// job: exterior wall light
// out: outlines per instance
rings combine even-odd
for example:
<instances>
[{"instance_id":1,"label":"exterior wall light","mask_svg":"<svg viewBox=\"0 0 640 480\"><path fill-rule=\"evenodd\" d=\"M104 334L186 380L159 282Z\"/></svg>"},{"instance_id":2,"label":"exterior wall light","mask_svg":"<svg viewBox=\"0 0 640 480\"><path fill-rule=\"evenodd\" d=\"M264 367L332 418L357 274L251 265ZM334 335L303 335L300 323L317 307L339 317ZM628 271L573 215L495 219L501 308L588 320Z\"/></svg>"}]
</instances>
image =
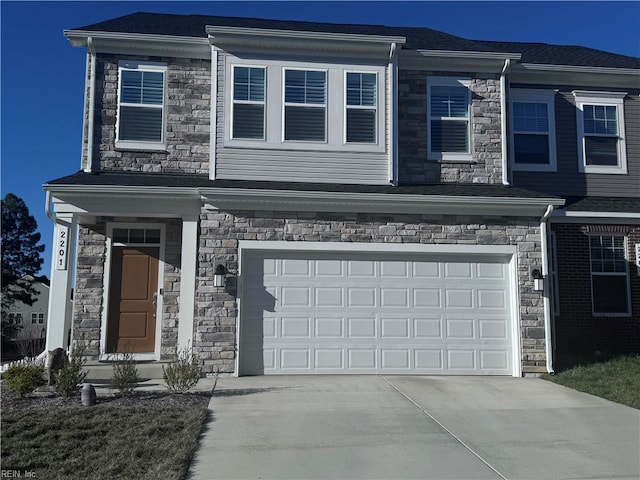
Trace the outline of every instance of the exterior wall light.
<instances>
[{"instance_id":1,"label":"exterior wall light","mask_svg":"<svg viewBox=\"0 0 640 480\"><path fill-rule=\"evenodd\" d=\"M544 277L541 271L541 270L536 268L532 270L531 274L534 281L534 290L537 291L544 291Z\"/></svg>"},{"instance_id":2,"label":"exterior wall light","mask_svg":"<svg viewBox=\"0 0 640 480\"><path fill-rule=\"evenodd\" d=\"M213 285L216 287L224 287L225 285L225 276L227 273L227 271L224 265L220 264L218 264L215 269L213 279Z\"/></svg>"}]
</instances>

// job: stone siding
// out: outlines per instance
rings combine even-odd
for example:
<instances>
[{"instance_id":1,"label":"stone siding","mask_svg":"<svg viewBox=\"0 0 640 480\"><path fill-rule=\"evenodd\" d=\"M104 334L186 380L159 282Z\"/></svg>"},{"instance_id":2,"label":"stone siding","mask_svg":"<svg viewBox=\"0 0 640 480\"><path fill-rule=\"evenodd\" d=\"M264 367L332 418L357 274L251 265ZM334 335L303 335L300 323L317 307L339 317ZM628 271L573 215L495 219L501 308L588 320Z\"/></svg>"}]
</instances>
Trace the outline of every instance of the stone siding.
<instances>
[{"instance_id":1,"label":"stone siding","mask_svg":"<svg viewBox=\"0 0 640 480\"><path fill-rule=\"evenodd\" d=\"M469 183L502 183L502 173L500 86L499 76L490 74L438 72L402 69L399 73L398 91L399 153L399 183L406 184ZM471 78L472 106L471 118L472 122L472 137L471 142L472 160L468 161L429 160L427 154L427 137L428 133L427 110L427 78L433 75Z\"/></svg>"},{"instance_id":2,"label":"stone siding","mask_svg":"<svg viewBox=\"0 0 640 480\"><path fill-rule=\"evenodd\" d=\"M201 215L197 280L194 343L197 352L205 361L206 373L234 373L237 311L235 283L229 282L226 288L213 287L213 270L218 263L223 263L233 275L229 278L234 281L238 271L238 241L245 240L385 243L457 244L480 245L517 245L517 255L522 347L521 355L524 373L538 373L544 371L546 362L543 299L541 293L534 291L530 270L541 265L539 219L535 218L454 216L450 215L387 215L322 213L302 212L272 213L245 211L204 211Z\"/></svg>"},{"instance_id":3,"label":"stone siding","mask_svg":"<svg viewBox=\"0 0 640 480\"><path fill-rule=\"evenodd\" d=\"M211 62L206 60L157 57L142 57L122 56L99 54L96 66L96 97L94 139L94 156L91 167L95 170L167 173L208 174L210 154L211 84ZM118 89L118 60L126 59L144 61L162 62L167 64L165 103L166 135L166 151L160 152L139 151L116 148L115 144ZM87 149L85 144L83 151L83 164L86 164Z\"/></svg>"}]
</instances>

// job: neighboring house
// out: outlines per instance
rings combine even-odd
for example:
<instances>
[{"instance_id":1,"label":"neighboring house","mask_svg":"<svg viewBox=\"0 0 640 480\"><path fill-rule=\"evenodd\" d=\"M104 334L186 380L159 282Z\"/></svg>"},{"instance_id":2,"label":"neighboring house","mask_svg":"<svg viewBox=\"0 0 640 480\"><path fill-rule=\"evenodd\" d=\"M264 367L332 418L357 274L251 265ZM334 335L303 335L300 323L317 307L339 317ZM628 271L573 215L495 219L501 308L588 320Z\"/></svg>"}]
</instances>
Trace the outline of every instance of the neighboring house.
<instances>
[{"instance_id":1,"label":"neighboring house","mask_svg":"<svg viewBox=\"0 0 640 480\"><path fill-rule=\"evenodd\" d=\"M12 324L19 326L15 339L23 343L33 340L44 340L46 336L47 316L49 297L49 281L44 277L35 278L30 276L24 277L33 280L33 288L36 292L34 296L35 299L32 305L28 305L20 301L16 301L4 312L8 321Z\"/></svg>"},{"instance_id":2,"label":"neighboring house","mask_svg":"<svg viewBox=\"0 0 640 480\"><path fill-rule=\"evenodd\" d=\"M483 374L519 376L551 371L554 353L601 348L640 350L640 282L633 261L639 238L640 114L640 60L581 47L473 41L428 29L138 13L64 32L72 45L88 49L81 171L46 183L47 208L57 223L53 263L48 348L66 345L67 334L86 342L94 359L129 350L139 359L161 360L178 348L191 347L204 359L206 371L238 374L309 373ZM75 274L74 308L63 305Z\"/></svg>"}]
</instances>

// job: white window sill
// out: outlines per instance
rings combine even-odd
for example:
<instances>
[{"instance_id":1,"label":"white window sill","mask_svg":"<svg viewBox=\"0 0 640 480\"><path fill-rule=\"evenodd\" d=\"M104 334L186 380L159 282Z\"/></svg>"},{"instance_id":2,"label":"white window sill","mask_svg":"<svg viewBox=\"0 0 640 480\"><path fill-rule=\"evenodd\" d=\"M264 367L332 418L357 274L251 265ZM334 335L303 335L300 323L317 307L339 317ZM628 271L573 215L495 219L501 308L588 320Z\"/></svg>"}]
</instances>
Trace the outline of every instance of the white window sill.
<instances>
[{"instance_id":1,"label":"white window sill","mask_svg":"<svg viewBox=\"0 0 640 480\"><path fill-rule=\"evenodd\" d=\"M154 142L128 141L115 141L115 148L118 150L125 150L148 151L162 152L166 151L166 144L162 143Z\"/></svg>"},{"instance_id":2,"label":"white window sill","mask_svg":"<svg viewBox=\"0 0 640 480\"><path fill-rule=\"evenodd\" d=\"M580 168L581 173L594 174L602 174L625 175L628 173L626 167L616 166L599 166L591 165L587 166L583 165L581 169Z\"/></svg>"},{"instance_id":3,"label":"white window sill","mask_svg":"<svg viewBox=\"0 0 640 480\"><path fill-rule=\"evenodd\" d=\"M478 163L474 159L472 154L468 153L457 154L451 153L445 153L441 154L437 153L429 153L427 157L429 161L433 161L443 163Z\"/></svg>"}]
</instances>

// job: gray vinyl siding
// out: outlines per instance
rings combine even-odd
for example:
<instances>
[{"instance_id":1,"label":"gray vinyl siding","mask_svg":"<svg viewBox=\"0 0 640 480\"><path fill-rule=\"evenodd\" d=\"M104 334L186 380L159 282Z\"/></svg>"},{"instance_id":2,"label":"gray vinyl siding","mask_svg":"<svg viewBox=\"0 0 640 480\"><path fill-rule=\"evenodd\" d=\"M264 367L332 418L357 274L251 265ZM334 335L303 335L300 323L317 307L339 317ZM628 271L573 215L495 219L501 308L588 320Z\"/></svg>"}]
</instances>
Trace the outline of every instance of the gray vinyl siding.
<instances>
[{"instance_id":1,"label":"gray vinyl siding","mask_svg":"<svg viewBox=\"0 0 640 480\"><path fill-rule=\"evenodd\" d=\"M385 124L384 135L381 139L384 143L384 152L361 152L329 151L265 148L253 148L225 146L225 103L226 99L225 68L225 52L218 51L216 144L215 179L233 179L275 181L308 182L354 184L389 184L388 132L386 126L388 104L388 89L379 93L385 95L383 118Z\"/></svg>"},{"instance_id":2,"label":"gray vinyl siding","mask_svg":"<svg viewBox=\"0 0 640 480\"><path fill-rule=\"evenodd\" d=\"M579 173L578 168L578 146L575 103L572 92L574 89L595 90L591 88L585 87L568 88L564 87L556 96L555 101L557 155L557 172L529 172L521 171L513 172L513 184L518 187L527 188L557 195L572 196L640 197L640 91L628 91L628 95L624 98L625 132L628 174L609 174Z\"/></svg>"}]
</instances>

